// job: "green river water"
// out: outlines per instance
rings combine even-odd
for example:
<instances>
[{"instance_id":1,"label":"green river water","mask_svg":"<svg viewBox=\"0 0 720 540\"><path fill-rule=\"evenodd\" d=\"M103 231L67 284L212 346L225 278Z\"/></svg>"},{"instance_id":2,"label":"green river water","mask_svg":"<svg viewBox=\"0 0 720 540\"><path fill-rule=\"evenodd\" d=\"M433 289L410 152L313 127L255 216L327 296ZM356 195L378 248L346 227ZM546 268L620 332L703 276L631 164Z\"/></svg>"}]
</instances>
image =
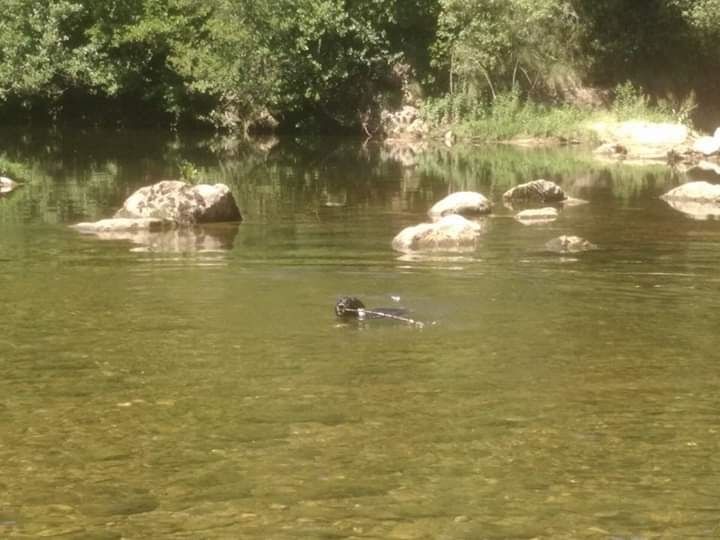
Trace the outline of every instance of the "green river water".
<instances>
[{"instance_id":1,"label":"green river water","mask_svg":"<svg viewBox=\"0 0 720 540\"><path fill-rule=\"evenodd\" d=\"M634 168L596 162L584 149L520 150L501 147L433 147L416 153L345 140L320 139L238 144L232 140L164 137L147 133L0 133L0 172L23 180L24 186L0 200L0 538L142 539L147 538L331 539L720 538L720 354L716 327L720 305L720 222L690 219L657 198L686 179L661 166ZM180 175L181 168L199 180L230 184L245 218L243 224L206 227L192 236L135 241L99 239L78 234L67 225L110 216L137 187ZM480 190L497 204L475 253L407 256L391 251L390 240L402 227L422 221L429 206L451 191ZM513 220L500 195L514 184L541 177L553 180L589 204L565 209L553 224L527 227ZM344 294L357 295L369 306L406 306L425 328L378 321L342 326L333 315L335 299ZM595 251L564 257L544 252L543 243L560 234L578 234L599 246Z\"/></svg>"}]
</instances>

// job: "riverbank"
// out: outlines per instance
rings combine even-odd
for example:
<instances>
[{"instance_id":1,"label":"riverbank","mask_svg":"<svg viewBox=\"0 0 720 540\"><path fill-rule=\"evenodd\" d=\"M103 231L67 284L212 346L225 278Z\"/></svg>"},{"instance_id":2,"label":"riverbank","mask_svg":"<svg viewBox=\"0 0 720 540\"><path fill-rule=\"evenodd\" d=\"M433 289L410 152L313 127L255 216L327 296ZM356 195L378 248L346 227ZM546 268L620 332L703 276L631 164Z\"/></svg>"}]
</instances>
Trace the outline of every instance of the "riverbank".
<instances>
[{"instance_id":1,"label":"riverbank","mask_svg":"<svg viewBox=\"0 0 720 540\"><path fill-rule=\"evenodd\" d=\"M691 131L690 113L696 106L690 103L674 107L664 103L652 104L649 97L630 85L621 85L611 93L606 92L591 103L565 103L551 104L524 99L517 90L498 95L491 102L473 101L465 103L452 96L426 100L421 107L423 117L430 127L429 132L436 136L445 137L446 132L451 131L455 137L476 142L500 142L517 141L525 145L556 143L584 143L593 144L607 141L608 134L614 137L618 131L627 131L618 127L630 122L665 126L670 124L685 126L687 133Z\"/></svg>"}]
</instances>

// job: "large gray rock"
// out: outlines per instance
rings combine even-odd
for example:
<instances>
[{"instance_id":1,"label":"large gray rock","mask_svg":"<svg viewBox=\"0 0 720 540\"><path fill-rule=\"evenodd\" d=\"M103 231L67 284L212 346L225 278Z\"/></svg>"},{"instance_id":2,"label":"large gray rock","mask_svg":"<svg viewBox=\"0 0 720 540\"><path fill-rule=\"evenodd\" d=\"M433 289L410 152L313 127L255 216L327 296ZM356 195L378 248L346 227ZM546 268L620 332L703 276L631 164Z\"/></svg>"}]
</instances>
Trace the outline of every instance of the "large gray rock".
<instances>
[{"instance_id":1,"label":"large gray rock","mask_svg":"<svg viewBox=\"0 0 720 540\"><path fill-rule=\"evenodd\" d=\"M9 178L0 176L0 195L6 194L12 191L17 188L18 184L14 181Z\"/></svg>"},{"instance_id":2,"label":"large gray rock","mask_svg":"<svg viewBox=\"0 0 720 540\"><path fill-rule=\"evenodd\" d=\"M577 236L562 235L547 242L545 245L546 250L549 251L562 254L567 253L575 253L597 249L597 246L582 238Z\"/></svg>"},{"instance_id":3,"label":"large gray rock","mask_svg":"<svg viewBox=\"0 0 720 540\"><path fill-rule=\"evenodd\" d=\"M481 194L476 192L456 192L446 197L439 201L430 209L428 213L431 218L435 220L448 215L455 214L466 216L475 216L484 215L490 213L492 208L491 202Z\"/></svg>"},{"instance_id":4,"label":"large gray rock","mask_svg":"<svg viewBox=\"0 0 720 540\"><path fill-rule=\"evenodd\" d=\"M660 197L664 200L674 209L681 212L694 219L716 219L720 218L720 185L702 181L697 181L684 184L675 188L662 196Z\"/></svg>"},{"instance_id":5,"label":"large gray rock","mask_svg":"<svg viewBox=\"0 0 720 540\"><path fill-rule=\"evenodd\" d=\"M122 208L115 214L115 218L155 218L180 224L186 224L231 221L241 221L241 215L230 189L224 184L209 185L205 184L193 185L179 181L162 181L155 184L138 189L125 202Z\"/></svg>"},{"instance_id":6,"label":"large gray rock","mask_svg":"<svg viewBox=\"0 0 720 540\"><path fill-rule=\"evenodd\" d=\"M422 251L462 251L475 249L478 238L483 228L481 224L467 219L459 215L453 214L444 217L433 223L424 223L403 229L392 241L392 247L397 251L405 252Z\"/></svg>"},{"instance_id":7,"label":"large gray rock","mask_svg":"<svg viewBox=\"0 0 720 540\"><path fill-rule=\"evenodd\" d=\"M519 185L505 192L503 196L504 200L512 204L537 204L558 203L563 201L568 197L558 185L553 182L542 179L539 179Z\"/></svg>"}]
</instances>

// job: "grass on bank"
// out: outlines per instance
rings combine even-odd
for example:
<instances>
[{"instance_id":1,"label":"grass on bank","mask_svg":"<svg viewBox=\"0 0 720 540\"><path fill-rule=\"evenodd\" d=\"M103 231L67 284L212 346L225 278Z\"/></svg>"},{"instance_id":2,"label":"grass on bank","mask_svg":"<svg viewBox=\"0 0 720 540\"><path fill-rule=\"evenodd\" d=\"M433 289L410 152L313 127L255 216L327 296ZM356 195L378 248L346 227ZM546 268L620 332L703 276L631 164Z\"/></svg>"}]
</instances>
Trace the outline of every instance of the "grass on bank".
<instances>
[{"instance_id":1,"label":"grass on bank","mask_svg":"<svg viewBox=\"0 0 720 540\"><path fill-rule=\"evenodd\" d=\"M470 95L462 94L449 95L428 100L423 109L426 120L436 129L452 129L458 137L485 141L501 141L522 138L555 138L585 141L597 138L590 126L598 121L611 122L622 122L631 120L690 124L689 115L695 107L693 96L675 106L667 102L653 103L651 99L628 82L615 88L613 104L604 109L590 109L566 104L548 105L524 99L517 90L497 95L490 103Z\"/></svg>"}]
</instances>

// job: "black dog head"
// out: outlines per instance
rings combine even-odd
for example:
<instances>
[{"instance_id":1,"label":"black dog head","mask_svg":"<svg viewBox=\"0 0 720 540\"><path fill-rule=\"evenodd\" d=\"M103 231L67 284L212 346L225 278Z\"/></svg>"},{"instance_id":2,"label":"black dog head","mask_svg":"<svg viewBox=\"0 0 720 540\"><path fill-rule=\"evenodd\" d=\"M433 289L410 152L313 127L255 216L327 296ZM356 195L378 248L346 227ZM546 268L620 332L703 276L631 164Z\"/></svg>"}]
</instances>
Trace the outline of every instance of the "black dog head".
<instances>
[{"instance_id":1,"label":"black dog head","mask_svg":"<svg viewBox=\"0 0 720 540\"><path fill-rule=\"evenodd\" d=\"M364 304L356 297L349 297L342 297L336 302L335 309L336 316L343 318L354 317L358 317L358 311L365 308Z\"/></svg>"}]
</instances>

